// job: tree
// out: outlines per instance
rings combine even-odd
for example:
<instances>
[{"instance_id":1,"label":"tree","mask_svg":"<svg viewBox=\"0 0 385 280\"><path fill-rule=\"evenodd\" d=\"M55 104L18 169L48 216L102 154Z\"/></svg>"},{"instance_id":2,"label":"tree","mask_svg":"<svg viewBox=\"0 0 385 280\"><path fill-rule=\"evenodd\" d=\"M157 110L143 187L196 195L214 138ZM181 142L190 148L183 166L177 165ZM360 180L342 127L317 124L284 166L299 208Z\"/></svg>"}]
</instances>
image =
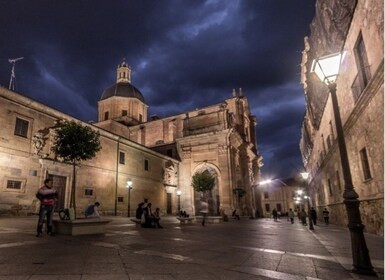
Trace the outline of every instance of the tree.
<instances>
[{"instance_id":1,"label":"tree","mask_svg":"<svg viewBox=\"0 0 385 280\"><path fill-rule=\"evenodd\" d=\"M73 167L73 176L70 200L70 207L73 207L75 212L75 218L76 216L76 167L82 161L91 159L95 157L97 153L101 149L99 132L94 131L91 127L82 125L74 121L61 122L54 130L55 132L53 144L51 149L55 154L58 157L64 162L71 164Z\"/></svg>"},{"instance_id":2,"label":"tree","mask_svg":"<svg viewBox=\"0 0 385 280\"><path fill-rule=\"evenodd\" d=\"M208 171L206 170L202 172L195 173L192 178L192 187L193 187L195 191L200 192L210 191L214 188L215 184L215 177Z\"/></svg>"}]
</instances>

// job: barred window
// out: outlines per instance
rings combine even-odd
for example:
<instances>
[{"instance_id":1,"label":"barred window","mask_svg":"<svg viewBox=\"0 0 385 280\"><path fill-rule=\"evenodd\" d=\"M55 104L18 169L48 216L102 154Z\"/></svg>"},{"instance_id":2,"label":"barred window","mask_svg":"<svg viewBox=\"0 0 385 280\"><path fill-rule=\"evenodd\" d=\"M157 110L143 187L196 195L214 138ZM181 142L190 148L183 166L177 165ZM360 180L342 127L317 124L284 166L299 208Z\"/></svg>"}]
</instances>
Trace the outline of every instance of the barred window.
<instances>
[{"instance_id":1,"label":"barred window","mask_svg":"<svg viewBox=\"0 0 385 280\"><path fill-rule=\"evenodd\" d=\"M93 196L93 189L86 188L88 189L85 189L84 195L87 196Z\"/></svg>"},{"instance_id":2,"label":"barred window","mask_svg":"<svg viewBox=\"0 0 385 280\"><path fill-rule=\"evenodd\" d=\"M20 136L27 138L28 134L29 121L16 117L16 121L14 134Z\"/></svg>"},{"instance_id":3,"label":"barred window","mask_svg":"<svg viewBox=\"0 0 385 280\"><path fill-rule=\"evenodd\" d=\"M11 180L7 180L7 184L6 188L8 189L21 190L22 185L22 181Z\"/></svg>"}]
</instances>

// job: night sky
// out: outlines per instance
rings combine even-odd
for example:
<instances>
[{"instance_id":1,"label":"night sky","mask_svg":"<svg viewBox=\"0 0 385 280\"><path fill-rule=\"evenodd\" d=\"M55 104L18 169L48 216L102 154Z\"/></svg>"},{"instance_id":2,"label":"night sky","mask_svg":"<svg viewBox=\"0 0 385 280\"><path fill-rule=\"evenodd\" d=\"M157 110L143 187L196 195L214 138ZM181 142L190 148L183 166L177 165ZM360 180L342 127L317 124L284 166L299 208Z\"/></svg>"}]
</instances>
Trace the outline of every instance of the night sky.
<instances>
[{"instance_id":1,"label":"night sky","mask_svg":"<svg viewBox=\"0 0 385 280\"><path fill-rule=\"evenodd\" d=\"M251 111L257 118L257 142L259 153L264 157L263 178L286 178L294 175L303 169L299 147L300 129L305 110L303 88L300 82L301 53L304 48L303 37L310 35L309 26L315 14L315 0L139 0L115 0L111 1L93 0L1 0L0 5L0 84L8 88L11 71L10 58L25 57L16 64L16 91L26 96L84 121L97 120L97 102L105 88L115 83L117 66L125 58L132 70L132 84L141 91L149 108L149 114L165 117L219 103L230 97L233 89L241 89L248 99Z\"/></svg>"}]
</instances>

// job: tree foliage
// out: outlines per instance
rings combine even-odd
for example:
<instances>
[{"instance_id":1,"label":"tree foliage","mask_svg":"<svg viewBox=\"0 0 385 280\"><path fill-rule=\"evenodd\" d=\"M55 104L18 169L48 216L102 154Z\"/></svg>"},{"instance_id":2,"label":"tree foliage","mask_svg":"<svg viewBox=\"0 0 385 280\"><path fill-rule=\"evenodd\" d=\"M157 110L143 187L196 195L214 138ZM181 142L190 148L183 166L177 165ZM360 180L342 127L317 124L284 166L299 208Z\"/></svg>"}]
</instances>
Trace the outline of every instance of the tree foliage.
<instances>
[{"instance_id":1,"label":"tree foliage","mask_svg":"<svg viewBox=\"0 0 385 280\"><path fill-rule=\"evenodd\" d=\"M56 155L60 157L66 162L71 162L72 164L76 164L83 160L87 160L91 159L96 156L97 152L101 149L100 140L99 141L100 136L99 132L94 131L91 127L82 125L74 121L70 121L62 124L55 129L54 145L51 149Z\"/></svg>"},{"instance_id":2,"label":"tree foliage","mask_svg":"<svg viewBox=\"0 0 385 280\"><path fill-rule=\"evenodd\" d=\"M207 171L195 173L192 178L192 187L193 187L195 191L200 192L210 191L214 188L215 184L215 178L211 173L206 170Z\"/></svg>"},{"instance_id":3,"label":"tree foliage","mask_svg":"<svg viewBox=\"0 0 385 280\"><path fill-rule=\"evenodd\" d=\"M51 149L55 154L55 158L59 157L65 162L70 163L73 167L73 176L70 201L70 207L73 207L76 215L76 166L82 161L91 159L96 156L97 152L101 149L99 132L94 131L91 127L82 125L74 121L60 123L55 129L54 143Z\"/></svg>"}]
</instances>

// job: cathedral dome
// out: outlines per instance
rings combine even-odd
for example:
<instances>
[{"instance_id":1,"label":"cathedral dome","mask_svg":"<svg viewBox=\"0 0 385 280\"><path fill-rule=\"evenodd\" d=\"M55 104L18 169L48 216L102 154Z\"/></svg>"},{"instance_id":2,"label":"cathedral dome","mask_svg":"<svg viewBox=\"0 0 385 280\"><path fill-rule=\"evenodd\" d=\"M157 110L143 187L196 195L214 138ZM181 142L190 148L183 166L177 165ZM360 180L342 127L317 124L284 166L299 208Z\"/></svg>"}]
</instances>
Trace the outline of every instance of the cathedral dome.
<instances>
[{"instance_id":1,"label":"cathedral dome","mask_svg":"<svg viewBox=\"0 0 385 280\"><path fill-rule=\"evenodd\" d=\"M139 99L141 102L145 103L144 98L140 91L135 87L131 83L131 69L129 65L124 61L119 65L118 64L116 83L109 87L104 90L100 100L104 100L114 96L126 97L135 98Z\"/></svg>"},{"instance_id":2,"label":"cathedral dome","mask_svg":"<svg viewBox=\"0 0 385 280\"><path fill-rule=\"evenodd\" d=\"M140 91L130 83L128 82L119 82L109 87L104 90L100 100L108 99L109 98L114 96L127 97L136 98L140 100L141 102L145 103L144 98Z\"/></svg>"}]
</instances>

